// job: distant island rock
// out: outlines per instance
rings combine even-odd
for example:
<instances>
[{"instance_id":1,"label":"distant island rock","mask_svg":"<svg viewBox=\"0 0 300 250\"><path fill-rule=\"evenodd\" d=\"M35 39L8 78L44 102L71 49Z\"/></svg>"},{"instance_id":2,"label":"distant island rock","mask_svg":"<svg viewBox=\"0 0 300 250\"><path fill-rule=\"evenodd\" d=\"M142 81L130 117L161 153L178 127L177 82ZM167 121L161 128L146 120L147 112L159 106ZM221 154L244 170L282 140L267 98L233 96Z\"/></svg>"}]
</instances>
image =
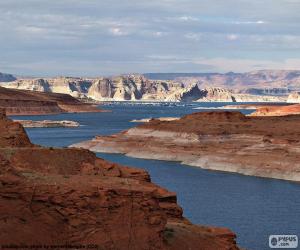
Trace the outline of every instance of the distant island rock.
<instances>
[{"instance_id":1,"label":"distant island rock","mask_svg":"<svg viewBox=\"0 0 300 250\"><path fill-rule=\"evenodd\" d=\"M47 128L66 127L79 127L80 125L78 122L65 120L61 121L44 120L40 121L26 120L15 120L13 121L21 123L23 127L28 128Z\"/></svg>"}]
</instances>

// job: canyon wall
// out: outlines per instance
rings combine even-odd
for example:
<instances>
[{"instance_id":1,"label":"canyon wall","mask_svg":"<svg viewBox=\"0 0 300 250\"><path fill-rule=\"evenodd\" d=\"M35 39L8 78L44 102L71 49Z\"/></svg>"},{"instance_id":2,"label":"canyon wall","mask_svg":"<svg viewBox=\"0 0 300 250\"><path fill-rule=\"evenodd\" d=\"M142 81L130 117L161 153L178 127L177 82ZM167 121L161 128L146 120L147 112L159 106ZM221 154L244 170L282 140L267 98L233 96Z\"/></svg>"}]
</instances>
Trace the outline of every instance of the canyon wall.
<instances>
[{"instance_id":1,"label":"canyon wall","mask_svg":"<svg viewBox=\"0 0 300 250\"><path fill-rule=\"evenodd\" d=\"M151 183L148 173L143 170L117 165L96 157L93 153L82 149L64 149L46 148L35 145L30 142L22 126L18 123L8 120L1 109L0 114L0 221L0 244L3 249L42 249L46 246L52 249L87 248L97 249L168 250L190 249L221 250L238 250L235 240L235 235L228 229L193 225L182 216L182 210L177 203L176 194Z\"/></svg>"}]
</instances>

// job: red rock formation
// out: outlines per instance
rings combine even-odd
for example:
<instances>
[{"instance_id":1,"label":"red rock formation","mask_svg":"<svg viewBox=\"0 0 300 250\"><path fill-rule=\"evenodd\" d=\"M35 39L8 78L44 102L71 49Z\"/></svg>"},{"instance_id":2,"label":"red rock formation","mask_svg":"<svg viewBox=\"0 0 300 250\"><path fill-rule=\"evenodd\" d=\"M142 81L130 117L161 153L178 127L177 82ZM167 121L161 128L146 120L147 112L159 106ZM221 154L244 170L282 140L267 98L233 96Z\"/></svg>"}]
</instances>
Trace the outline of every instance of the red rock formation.
<instances>
[{"instance_id":1,"label":"red rock formation","mask_svg":"<svg viewBox=\"0 0 300 250\"><path fill-rule=\"evenodd\" d=\"M21 125L6 118L4 114L0 112L0 230L0 246L4 249L36 245L35 249L44 249L43 246L52 246L52 249L67 249L67 246L82 246L100 249L126 249L135 250L151 249L155 250L164 249L173 250L177 249L230 250L238 249L235 243L235 235L228 229L195 226L182 217L182 209L176 204L176 194L168 191L150 182L149 174L143 170L125 167L97 158L89 151L81 149L61 149L45 148L31 144Z\"/></svg>"},{"instance_id":2,"label":"red rock formation","mask_svg":"<svg viewBox=\"0 0 300 250\"><path fill-rule=\"evenodd\" d=\"M149 122L115 135L109 136L98 136L92 140L76 144L72 146L89 149L98 152L122 153L132 157L173 161L178 161L190 165L208 169L235 172L243 174L296 181L300 181L300 116L272 117L248 117L238 112L201 112L184 116L180 120L169 121L151 120Z\"/></svg>"},{"instance_id":3,"label":"red rock formation","mask_svg":"<svg viewBox=\"0 0 300 250\"><path fill-rule=\"evenodd\" d=\"M300 104L293 104L295 105L276 106L267 106L259 108L256 111L251 114L251 116L283 116L292 115L296 115L300 114Z\"/></svg>"},{"instance_id":4,"label":"red rock formation","mask_svg":"<svg viewBox=\"0 0 300 250\"><path fill-rule=\"evenodd\" d=\"M102 112L95 105L85 104L70 96L71 95L63 94L47 93L31 91L19 90L7 89L0 86L0 108L5 108L8 115L24 115L47 114L51 114L67 112Z\"/></svg>"}]
</instances>

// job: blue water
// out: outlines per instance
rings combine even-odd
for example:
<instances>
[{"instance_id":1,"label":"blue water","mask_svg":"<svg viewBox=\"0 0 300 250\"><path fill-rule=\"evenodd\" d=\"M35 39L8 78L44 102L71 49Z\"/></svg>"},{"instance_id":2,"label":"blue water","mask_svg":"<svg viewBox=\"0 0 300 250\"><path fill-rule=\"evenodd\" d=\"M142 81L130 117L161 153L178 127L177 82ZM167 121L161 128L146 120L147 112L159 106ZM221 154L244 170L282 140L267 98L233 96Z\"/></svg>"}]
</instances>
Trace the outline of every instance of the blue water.
<instances>
[{"instance_id":1,"label":"blue water","mask_svg":"<svg viewBox=\"0 0 300 250\"><path fill-rule=\"evenodd\" d=\"M151 175L152 181L178 194L178 203L183 207L185 216L196 224L211 225L231 228L238 236L239 245L248 249L259 250L268 249L268 235L273 234L295 234L300 236L300 184L277 180L244 176L235 174L203 170L173 162L129 158L119 154L96 154L102 158L125 165L146 169ZM27 129L27 133L33 142L41 145L63 147L74 143L93 138L97 134L107 135L112 134L136 125L136 123L129 122L133 119L168 116L180 116L190 113L203 110L193 110L197 106L223 106L225 103L211 104L198 104L177 106L173 104L167 105L135 105L129 103L105 105L104 108L112 111L105 113L64 114L45 116L31 116L17 117L21 119L44 120L42 119L59 120L65 119L76 121L83 125L78 128L41 128ZM243 110L244 113L250 112Z\"/></svg>"}]
</instances>

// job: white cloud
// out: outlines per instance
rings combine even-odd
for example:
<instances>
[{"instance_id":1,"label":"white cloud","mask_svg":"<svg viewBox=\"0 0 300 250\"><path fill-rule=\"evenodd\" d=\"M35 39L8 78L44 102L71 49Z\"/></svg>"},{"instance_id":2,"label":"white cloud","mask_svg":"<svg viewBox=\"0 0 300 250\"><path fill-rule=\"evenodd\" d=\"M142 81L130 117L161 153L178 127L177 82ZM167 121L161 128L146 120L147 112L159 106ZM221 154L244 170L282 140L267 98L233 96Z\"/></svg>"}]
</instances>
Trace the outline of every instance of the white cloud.
<instances>
[{"instance_id":1,"label":"white cloud","mask_svg":"<svg viewBox=\"0 0 300 250\"><path fill-rule=\"evenodd\" d=\"M35 68L33 65L39 64L41 60L54 60L52 72L70 69L62 66L86 60L88 66L98 60L100 65L107 60L111 61L105 70L110 70L109 66L116 71L126 69L122 65L131 71L148 71L152 69L174 71L196 71L204 68L207 59L216 70L229 70L251 69L263 66L267 68L296 66L297 62L291 61L291 57L300 58L300 17L299 12L300 0L228 0L224 1L218 0L203 1L191 0L143 0L135 1L103 0L99 1L73 0L48 1L32 0L22 1L18 0L0 1L0 28L1 32L0 47L1 60L6 62L7 68L11 68L22 61L20 68L27 64L29 66L23 69L34 75L38 69L48 73L48 66ZM145 58L147 54L154 55L173 55L173 61L166 58L157 59ZM82 68L77 71L90 72L91 67ZM245 59L235 59L228 61L234 55ZM134 63L141 58L146 60L141 63ZM198 64L198 58L206 58ZM191 54L197 59L190 58Z\"/></svg>"},{"instance_id":2,"label":"white cloud","mask_svg":"<svg viewBox=\"0 0 300 250\"><path fill-rule=\"evenodd\" d=\"M128 34L128 33L122 30L121 28L117 27L112 27L114 28L110 28L109 30L112 35L117 36L124 36Z\"/></svg>"},{"instance_id":3,"label":"white cloud","mask_svg":"<svg viewBox=\"0 0 300 250\"><path fill-rule=\"evenodd\" d=\"M232 41L234 41L238 39L239 37L239 35L235 34L230 34L226 36L227 40Z\"/></svg>"},{"instance_id":4,"label":"white cloud","mask_svg":"<svg viewBox=\"0 0 300 250\"><path fill-rule=\"evenodd\" d=\"M189 16L182 16L178 18L180 21L197 21L200 19L195 17Z\"/></svg>"},{"instance_id":5,"label":"white cloud","mask_svg":"<svg viewBox=\"0 0 300 250\"><path fill-rule=\"evenodd\" d=\"M237 24L258 24L258 25L262 24L266 24L268 22L261 20L257 20L259 21L236 21L232 23Z\"/></svg>"},{"instance_id":6,"label":"white cloud","mask_svg":"<svg viewBox=\"0 0 300 250\"><path fill-rule=\"evenodd\" d=\"M197 41L201 40L202 36L202 34L196 33L188 33L184 35L185 38L191 40Z\"/></svg>"}]
</instances>

